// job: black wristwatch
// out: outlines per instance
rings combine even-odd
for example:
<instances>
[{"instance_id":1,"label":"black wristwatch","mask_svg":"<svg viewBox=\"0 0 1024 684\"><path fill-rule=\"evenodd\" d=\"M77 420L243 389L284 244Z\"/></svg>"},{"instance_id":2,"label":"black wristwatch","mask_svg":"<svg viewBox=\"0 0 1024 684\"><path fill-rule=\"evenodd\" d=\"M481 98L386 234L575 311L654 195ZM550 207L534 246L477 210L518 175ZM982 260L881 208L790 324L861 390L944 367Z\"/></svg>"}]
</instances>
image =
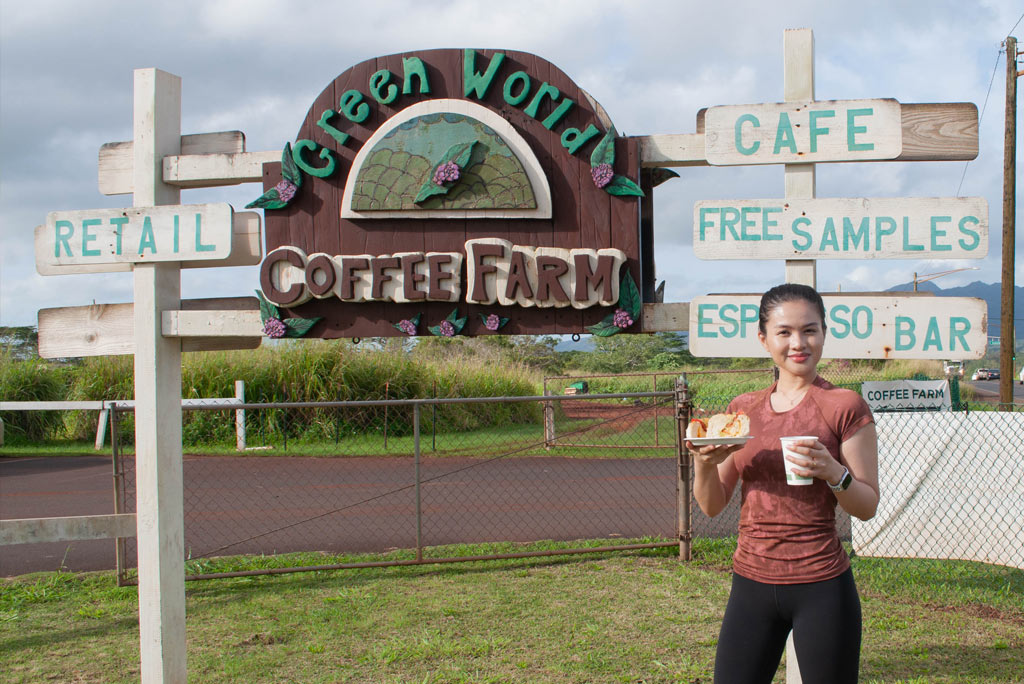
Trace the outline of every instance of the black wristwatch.
<instances>
[{"instance_id":1,"label":"black wristwatch","mask_svg":"<svg viewBox=\"0 0 1024 684\"><path fill-rule=\"evenodd\" d=\"M844 471L837 484L827 483L833 492L839 492L847 490L850 486L852 484L853 478L848 469L849 468L844 467Z\"/></svg>"}]
</instances>

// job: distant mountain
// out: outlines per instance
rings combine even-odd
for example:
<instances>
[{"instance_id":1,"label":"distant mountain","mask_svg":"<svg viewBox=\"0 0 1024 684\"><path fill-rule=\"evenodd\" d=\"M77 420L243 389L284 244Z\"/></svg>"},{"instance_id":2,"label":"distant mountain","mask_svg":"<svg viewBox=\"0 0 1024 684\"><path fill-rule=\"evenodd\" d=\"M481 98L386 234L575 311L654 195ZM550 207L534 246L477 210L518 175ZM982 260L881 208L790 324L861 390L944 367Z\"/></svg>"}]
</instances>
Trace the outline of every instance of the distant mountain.
<instances>
[{"instance_id":1,"label":"distant mountain","mask_svg":"<svg viewBox=\"0 0 1024 684\"><path fill-rule=\"evenodd\" d=\"M988 308L988 334L991 338L1000 336L1001 326L1001 285L997 283L985 283L977 281L964 286L943 289L932 282L928 281L918 284L918 290L933 292L940 296L971 297L985 300ZM1014 300L1015 336L1017 340L1024 339L1024 287L1016 286L1014 290ZM887 291L913 291L913 283L909 282L889 288Z\"/></svg>"}]
</instances>

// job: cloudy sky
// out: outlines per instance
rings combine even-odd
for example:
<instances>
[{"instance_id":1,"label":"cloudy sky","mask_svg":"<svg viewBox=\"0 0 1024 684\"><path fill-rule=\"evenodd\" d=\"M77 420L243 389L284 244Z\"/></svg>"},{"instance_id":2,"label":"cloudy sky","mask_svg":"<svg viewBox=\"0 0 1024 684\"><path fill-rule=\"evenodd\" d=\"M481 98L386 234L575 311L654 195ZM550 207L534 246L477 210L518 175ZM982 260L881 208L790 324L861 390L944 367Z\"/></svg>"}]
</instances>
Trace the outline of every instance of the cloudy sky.
<instances>
[{"instance_id":1,"label":"cloudy sky","mask_svg":"<svg viewBox=\"0 0 1024 684\"><path fill-rule=\"evenodd\" d=\"M1005 60L1000 43L1011 32L1024 39L1022 0L863 0L859 2L724 0L717 2L590 0L521 0L517 2L376 0L372 2L257 0L177 0L173 3L0 0L0 325L35 325L39 308L132 301L130 274L37 276L31 234L49 211L131 206L131 196L104 197L97 189L97 154L102 143L132 139L132 71L152 66L182 76L182 133L243 130L249 151L278 150L294 137L312 101L334 77L364 59L399 52L442 47L499 48L532 52L559 66L604 106L622 134L694 133L697 110L714 105L781 102L784 29L814 29L816 99L894 98L905 103L973 101L981 111L994 78L980 127L980 155L972 162L819 164L817 175L818 197L987 197L991 229L989 257L979 261L818 261L818 284L821 291L878 291L911 280L912 274L978 266L937 280L941 287L1000 280ZM785 191L781 166L680 168L681 178L659 187L654 200L658 278L666 280L666 301L682 302L710 292L756 292L784 279L782 262L703 262L692 256L693 203L704 199L781 197ZM249 295L258 285L257 268L183 270L183 297ZM229 202L239 210L261 190L250 185L182 192L182 203ZM1016 285L1024 284L1024 260L1017 256ZM1017 229L1017 255L1024 255L1024 229Z\"/></svg>"}]
</instances>

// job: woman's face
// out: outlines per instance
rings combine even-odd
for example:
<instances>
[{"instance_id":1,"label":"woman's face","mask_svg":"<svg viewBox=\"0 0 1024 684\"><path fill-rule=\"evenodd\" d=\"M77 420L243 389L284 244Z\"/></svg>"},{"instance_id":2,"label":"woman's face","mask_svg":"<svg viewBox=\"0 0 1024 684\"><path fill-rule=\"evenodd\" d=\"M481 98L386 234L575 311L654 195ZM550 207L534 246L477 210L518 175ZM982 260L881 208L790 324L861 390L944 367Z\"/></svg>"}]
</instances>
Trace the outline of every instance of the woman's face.
<instances>
[{"instance_id":1,"label":"woman's face","mask_svg":"<svg viewBox=\"0 0 1024 684\"><path fill-rule=\"evenodd\" d=\"M822 355L825 332L823 322L816 306L803 298L784 302L770 311L767 320L765 333L758 332L760 341L780 370L797 376L813 378L816 373L816 367Z\"/></svg>"}]
</instances>

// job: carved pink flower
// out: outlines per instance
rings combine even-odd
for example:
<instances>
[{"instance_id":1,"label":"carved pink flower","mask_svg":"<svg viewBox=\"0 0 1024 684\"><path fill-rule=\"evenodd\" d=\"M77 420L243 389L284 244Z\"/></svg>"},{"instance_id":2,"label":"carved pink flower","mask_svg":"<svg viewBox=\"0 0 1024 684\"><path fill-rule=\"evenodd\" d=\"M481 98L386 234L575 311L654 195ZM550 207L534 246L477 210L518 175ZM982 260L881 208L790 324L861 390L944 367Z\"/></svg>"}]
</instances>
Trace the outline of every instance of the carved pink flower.
<instances>
[{"instance_id":1,"label":"carved pink flower","mask_svg":"<svg viewBox=\"0 0 1024 684\"><path fill-rule=\"evenodd\" d=\"M628 312L620 308L615 311L613 318L613 324L617 327L624 329L634 324L634 321Z\"/></svg>"},{"instance_id":2,"label":"carved pink flower","mask_svg":"<svg viewBox=\"0 0 1024 684\"><path fill-rule=\"evenodd\" d=\"M278 193L280 200L286 203L290 202L297 192L298 187L290 181L285 179L279 182L275 187Z\"/></svg>"},{"instance_id":3,"label":"carved pink flower","mask_svg":"<svg viewBox=\"0 0 1024 684\"><path fill-rule=\"evenodd\" d=\"M611 182L614 176L614 172L611 165L607 163L602 163L597 166L592 168L592 179L597 188L604 188Z\"/></svg>"},{"instance_id":4,"label":"carved pink flower","mask_svg":"<svg viewBox=\"0 0 1024 684\"><path fill-rule=\"evenodd\" d=\"M402 319L398 324L399 329L406 334L411 336L416 334L416 325L411 321L407 319Z\"/></svg>"},{"instance_id":5,"label":"carved pink flower","mask_svg":"<svg viewBox=\"0 0 1024 684\"><path fill-rule=\"evenodd\" d=\"M442 320L439 326L439 329L442 335L446 337L450 337L454 336L455 332L454 326L451 322L447 320Z\"/></svg>"},{"instance_id":6,"label":"carved pink flower","mask_svg":"<svg viewBox=\"0 0 1024 684\"><path fill-rule=\"evenodd\" d=\"M435 171L433 178L433 182L439 186L444 185L445 183L457 181L460 177L460 171L459 166L454 162L450 161L443 164L439 165Z\"/></svg>"},{"instance_id":7,"label":"carved pink flower","mask_svg":"<svg viewBox=\"0 0 1024 684\"><path fill-rule=\"evenodd\" d=\"M270 338L280 338L284 337L287 331L287 326L280 320L271 316L265 323L263 329L263 333Z\"/></svg>"},{"instance_id":8,"label":"carved pink flower","mask_svg":"<svg viewBox=\"0 0 1024 684\"><path fill-rule=\"evenodd\" d=\"M500 322L500 317L495 314L489 314L484 323L486 328L491 331L495 331L499 329L501 321Z\"/></svg>"}]
</instances>

